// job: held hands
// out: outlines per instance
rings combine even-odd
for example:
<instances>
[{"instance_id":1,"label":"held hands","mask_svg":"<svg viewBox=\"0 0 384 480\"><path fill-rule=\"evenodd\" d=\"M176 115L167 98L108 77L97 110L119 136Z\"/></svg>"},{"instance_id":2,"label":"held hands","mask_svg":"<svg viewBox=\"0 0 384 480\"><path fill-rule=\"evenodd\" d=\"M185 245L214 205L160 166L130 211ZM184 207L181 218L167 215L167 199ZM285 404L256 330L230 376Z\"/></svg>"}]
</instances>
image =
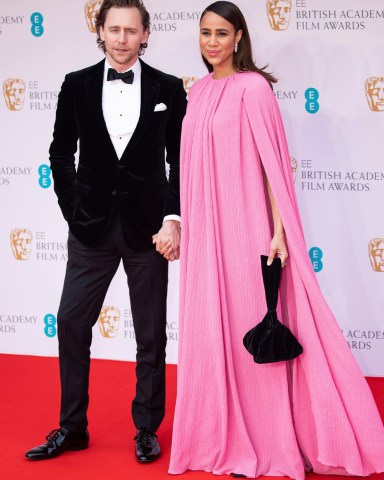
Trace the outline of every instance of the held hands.
<instances>
[{"instance_id":1,"label":"held hands","mask_svg":"<svg viewBox=\"0 0 384 480\"><path fill-rule=\"evenodd\" d=\"M176 220L166 220L161 228L158 233L152 236L152 242L156 245L156 249L166 260L173 261L179 259L180 255L180 222Z\"/></svg>"},{"instance_id":2,"label":"held hands","mask_svg":"<svg viewBox=\"0 0 384 480\"><path fill-rule=\"evenodd\" d=\"M288 256L288 250L286 244L285 235L283 231L274 235L271 241L270 246L270 250L267 263L268 266L271 265L276 255L281 259L281 263L283 268L285 267L287 262Z\"/></svg>"}]
</instances>

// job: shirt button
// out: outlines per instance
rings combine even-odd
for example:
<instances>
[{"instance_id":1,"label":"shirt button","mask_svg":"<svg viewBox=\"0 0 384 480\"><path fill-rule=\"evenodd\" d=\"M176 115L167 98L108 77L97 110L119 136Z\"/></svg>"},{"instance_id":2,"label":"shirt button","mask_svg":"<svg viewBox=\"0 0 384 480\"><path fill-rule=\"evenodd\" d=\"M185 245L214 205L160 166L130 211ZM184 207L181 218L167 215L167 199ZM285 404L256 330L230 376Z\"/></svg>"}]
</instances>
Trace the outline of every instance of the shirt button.
<instances>
[{"instance_id":1,"label":"shirt button","mask_svg":"<svg viewBox=\"0 0 384 480\"><path fill-rule=\"evenodd\" d=\"M111 192L113 196L115 196L117 192L118 191L114 190Z\"/></svg>"}]
</instances>

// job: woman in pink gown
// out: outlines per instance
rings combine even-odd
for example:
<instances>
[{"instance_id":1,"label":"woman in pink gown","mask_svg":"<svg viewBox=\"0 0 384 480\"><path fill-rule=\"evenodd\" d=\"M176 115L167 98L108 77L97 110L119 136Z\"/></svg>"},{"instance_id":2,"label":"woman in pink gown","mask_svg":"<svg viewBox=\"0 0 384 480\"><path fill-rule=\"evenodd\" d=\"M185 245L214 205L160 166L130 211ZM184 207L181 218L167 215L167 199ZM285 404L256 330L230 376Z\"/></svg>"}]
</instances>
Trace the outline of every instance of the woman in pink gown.
<instances>
[{"instance_id":1,"label":"woman in pink gown","mask_svg":"<svg viewBox=\"0 0 384 480\"><path fill-rule=\"evenodd\" d=\"M274 78L253 64L249 35L243 15L233 3L218 1L203 12L200 24L200 45L203 58L211 73L195 83L190 92L188 110L183 124L181 178L182 217L180 325L177 397L169 473L179 474L189 470L201 470L218 474L240 474L253 478L263 475L282 476L302 480L308 470L325 474L366 475L384 470L384 428L369 388L345 341L338 325L320 292L307 252L296 200L287 145L279 110L271 88ZM293 332L303 346L305 352L292 362L257 365L242 344L243 335L264 316L266 309L259 255L269 253L270 259L279 254L285 267L282 274L278 316Z\"/></svg>"}]
</instances>

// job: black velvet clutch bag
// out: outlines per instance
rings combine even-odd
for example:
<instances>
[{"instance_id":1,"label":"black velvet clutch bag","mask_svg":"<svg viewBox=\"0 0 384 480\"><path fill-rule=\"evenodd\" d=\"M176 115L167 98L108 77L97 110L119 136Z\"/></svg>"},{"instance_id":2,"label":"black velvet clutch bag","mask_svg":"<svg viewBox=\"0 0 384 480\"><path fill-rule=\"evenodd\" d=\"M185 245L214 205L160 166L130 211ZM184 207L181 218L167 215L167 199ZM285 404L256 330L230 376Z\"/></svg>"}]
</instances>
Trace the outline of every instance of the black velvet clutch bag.
<instances>
[{"instance_id":1,"label":"black velvet clutch bag","mask_svg":"<svg viewBox=\"0 0 384 480\"><path fill-rule=\"evenodd\" d=\"M275 258L270 266L267 266L268 256L261 255L261 259L262 273L268 310L263 320L249 331L243 338L243 343L248 352L253 356L255 362L260 364L291 360L295 358L303 352L303 348L290 330L279 321L277 317L276 309L278 298L278 291L281 274L281 259Z\"/></svg>"}]
</instances>

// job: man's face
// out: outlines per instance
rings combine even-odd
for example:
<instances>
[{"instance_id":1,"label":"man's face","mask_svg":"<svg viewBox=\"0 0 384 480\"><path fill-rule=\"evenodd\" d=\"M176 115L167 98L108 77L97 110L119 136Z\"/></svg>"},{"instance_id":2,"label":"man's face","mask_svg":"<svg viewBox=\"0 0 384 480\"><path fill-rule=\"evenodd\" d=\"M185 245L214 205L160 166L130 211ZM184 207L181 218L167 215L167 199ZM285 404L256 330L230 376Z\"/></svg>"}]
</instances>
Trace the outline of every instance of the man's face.
<instances>
[{"instance_id":1,"label":"man's face","mask_svg":"<svg viewBox=\"0 0 384 480\"><path fill-rule=\"evenodd\" d=\"M371 261L373 269L378 272L384 272L384 238L380 243L376 243L373 247L371 244L370 253Z\"/></svg>"},{"instance_id":2,"label":"man's face","mask_svg":"<svg viewBox=\"0 0 384 480\"><path fill-rule=\"evenodd\" d=\"M32 243L32 234L27 230L20 230L19 232L15 232L12 236L12 248L14 255L17 260L28 260L30 255Z\"/></svg>"},{"instance_id":3,"label":"man's face","mask_svg":"<svg viewBox=\"0 0 384 480\"><path fill-rule=\"evenodd\" d=\"M138 9L134 7L128 8L120 8L112 7L107 14L104 27L100 27L100 39L105 42L106 55L109 62L113 68L120 72L127 70L136 62L141 43L147 43L149 32L144 30L142 23L141 15Z\"/></svg>"},{"instance_id":4,"label":"man's face","mask_svg":"<svg viewBox=\"0 0 384 480\"><path fill-rule=\"evenodd\" d=\"M118 309L112 308L107 308L101 312L99 322L101 332L104 337L111 338L115 338L117 335L119 324L120 313Z\"/></svg>"},{"instance_id":5,"label":"man's face","mask_svg":"<svg viewBox=\"0 0 384 480\"><path fill-rule=\"evenodd\" d=\"M275 30L286 30L288 27L290 18L290 14L292 5L291 4L291 0L278 0L272 3L267 2L268 14L271 26Z\"/></svg>"},{"instance_id":6,"label":"man's face","mask_svg":"<svg viewBox=\"0 0 384 480\"><path fill-rule=\"evenodd\" d=\"M380 111L378 112L384 111L384 77L380 77L382 78L378 78L376 82L368 82L367 87L367 97L370 107L374 111Z\"/></svg>"},{"instance_id":7,"label":"man's face","mask_svg":"<svg viewBox=\"0 0 384 480\"><path fill-rule=\"evenodd\" d=\"M100 9L101 5L101 0L90 0L85 3L85 11L88 28L89 28L90 32L96 32L95 23L96 14L97 14Z\"/></svg>"},{"instance_id":8,"label":"man's face","mask_svg":"<svg viewBox=\"0 0 384 480\"><path fill-rule=\"evenodd\" d=\"M17 111L22 109L24 101L25 85L23 81L15 79L17 80L12 80L8 82L4 85L4 94L7 105L7 107L11 110Z\"/></svg>"}]
</instances>

